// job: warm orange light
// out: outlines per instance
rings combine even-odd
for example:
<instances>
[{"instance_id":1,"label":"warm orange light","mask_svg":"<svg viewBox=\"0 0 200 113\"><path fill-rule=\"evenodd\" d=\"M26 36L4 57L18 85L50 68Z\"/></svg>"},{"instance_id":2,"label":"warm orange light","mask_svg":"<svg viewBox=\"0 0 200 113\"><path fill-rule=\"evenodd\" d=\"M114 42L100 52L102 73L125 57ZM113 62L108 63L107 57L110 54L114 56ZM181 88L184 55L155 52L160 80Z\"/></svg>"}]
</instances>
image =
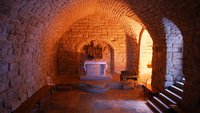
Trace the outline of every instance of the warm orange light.
<instances>
[{"instance_id":1,"label":"warm orange light","mask_svg":"<svg viewBox=\"0 0 200 113\"><path fill-rule=\"evenodd\" d=\"M141 37L140 48L140 53L139 68L139 82L148 83L146 84L151 84L152 68L151 63L152 65L152 48L153 42L151 37L147 30L144 30L144 31Z\"/></svg>"}]
</instances>

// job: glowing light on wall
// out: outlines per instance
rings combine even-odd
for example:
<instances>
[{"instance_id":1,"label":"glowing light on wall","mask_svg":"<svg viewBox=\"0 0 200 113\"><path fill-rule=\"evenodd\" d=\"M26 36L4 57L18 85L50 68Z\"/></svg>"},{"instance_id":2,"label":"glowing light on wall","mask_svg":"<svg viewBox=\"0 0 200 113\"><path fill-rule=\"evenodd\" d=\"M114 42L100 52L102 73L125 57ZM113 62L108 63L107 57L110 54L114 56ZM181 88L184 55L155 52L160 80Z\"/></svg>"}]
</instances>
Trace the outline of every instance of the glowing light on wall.
<instances>
[{"instance_id":1,"label":"glowing light on wall","mask_svg":"<svg viewBox=\"0 0 200 113\"><path fill-rule=\"evenodd\" d=\"M151 37L147 30L144 30L141 37L140 44L140 51L139 66L139 82L148 83L146 84L151 84L152 68L152 48L153 42Z\"/></svg>"}]
</instances>

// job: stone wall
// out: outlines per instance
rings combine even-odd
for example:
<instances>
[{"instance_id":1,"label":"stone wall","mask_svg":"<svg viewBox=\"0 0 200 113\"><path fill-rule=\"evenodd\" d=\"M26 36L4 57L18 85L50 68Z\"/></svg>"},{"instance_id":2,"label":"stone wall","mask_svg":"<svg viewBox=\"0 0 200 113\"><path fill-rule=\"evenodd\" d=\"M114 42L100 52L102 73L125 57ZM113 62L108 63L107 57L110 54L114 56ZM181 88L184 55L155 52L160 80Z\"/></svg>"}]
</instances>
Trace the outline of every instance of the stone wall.
<instances>
[{"instance_id":1,"label":"stone wall","mask_svg":"<svg viewBox=\"0 0 200 113\"><path fill-rule=\"evenodd\" d=\"M125 30L135 33L137 38L142 27L148 30L153 40L152 82L153 86L161 90L163 89L165 81L166 69L166 38L163 23L162 21L163 17L167 18L173 22L180 30L182 34L184 46L183 65L183 70L186 80L184 90L183 107L188 109L190 112L194 112L200 108L199 104L200 96L199 92L200 88L200 77L199 75L200 71L199 67L200 61L199 52L200 54L200 38L199 27L200 19L199 8L200 4L199 0L188 0L182 1L176 0L153 0L149 1L145 0L84 0L40 0L42 1L34 0L29 1L25 0L1 0L0 5L0 74L0 112L7 113L19 106L27 97L31 95L43 85L44 85L44 79L46 75L55 75L55 70L56 52L61 35L75 22L80 19L92 14L99 13L108 16L108 15L117 23L121 24L120 27ZM16 84L19 84L11 87L10 83ZM111 41L105 41L111 45ZM41 81L39 84L37 80ZM20 85L22 88L18 89Z\"/></svg>"},{"instance_id":2,"label":"stone wall","mask_svg":"<svg viewBox=\"0 0 200 113\"><path fill-rule=\"evenodd\" d=\"M129 72L134 74L138 74L139 57L139 46L138 42L139 43L137 38L132 38L134 37L138 37L133 35L126 35L126 50L127 48L126 55L127 58L126 59L127 61L126 68Z\"/></svg>"},{"instance_id":3,"label":"stone wall","mask_svg":"<svg viewBox=\"0 0 200 113\"><path fill-rule=\"evenodd\" d=\"M183 38L181 33L179 29L174 23L169 20L165 18L163 18L163 23L165 27L166 37L167 53L166 70L166 78L165 87L171 86L175 81L180 81L183 76L183 71L182 73L183 67L183 59L182 61L183 55Z\"/></svg>"},{"instance_id":4,"label":"stone wall","mask_svg":"<svg viewBox=\"0 0 200 113\"><path fill-rule=\"evenodd\" d=\"M22 103L31 96L39 89L46 84L46 77L47 75L51 76L55 76L55 60L54 62L55 53L52 51L46 53L43 51L47 48L40 39L43 39L43 36L40 35L42 31L38 30L40 25L45 25L44 21L39 23L42 19L38 20L37 16L32 13L27 14L28 10L20 4L20 5L15 2L12 3L11 0L0 2L0 6L3 4L3 7L0 7L0 112L3 113L10 113L14 111ZM30 20L30 17L35 18L35 20ZM31 9L34 7L28 7ZM13 4L6 4L11 3ZM51 55L44 55L49 54Z\"/></svg>"},{"instance_id":5,"label":"stone wall","mask_svg":"<svg viewBox=\"0 0 200 113\"><path fill-rule=\"evenodd\" d=\"M0 24L1 22L0 31L0 39L0 53L1 57L0 62L1 75L0 78L1 82L0 93L0 113L9 113L14 110L23 102L41 87L45 84L45 80L46 76L50 76L55 77L56 65L57 60L56 56L58 45L58 41L62 35L71 24L84 17L90 14L96 13L96 8L100 11L105 14L109 14L112 18L118 21L122 22L122 27L127 27L128 31L131 29L124 24L131 21L125 21L116 16L116 12L112 12L117 9L118 11L117 5L122 5L121 10L126 10L125 14L126 13L131 12L130 8L126 9L124 4L120 2L118 3L114 3L113 8L108 12L103 6L110 6L111 2L108 4L104 2L99 3L93 0L82 1L78 0L70 1L40 1L34 0L28 1L20 0L16 1L12 0L0 1ZM118 12L117 15L126 15ZM97 8L97 4L99 5Z\"/></svg>"},{"instance_id":6,"label":"stone wall","mask_svg":"<svg viewBox=\"0 0 200 113\"><path fill-rule=\"evenodd\" d=\"M165 78L165 74L162 73L166 73L166 49L165 45L166 41L165 43L166 40L162 39L155 39L157 40L153 40L153 48L152 69L152 86L161 91L164 89Z\"/></svg>"},{"instance_id":7,"label":"stone wall","mask_svg":"<svg viewBox=\"0 0 200 113\"><path fill-rule=\"evenodd\" d=\"M41 48L43 48L37 40L27 38L27 34L23 30L25 26L21 25L23 21L16 20L12 20L7 17L1 16L0 24L2 25L0 29L1 29L0 38L1 36L0 43L0 97L0 111L1 113L5 113L10 112L14 110L23 102L28 98L33 95L36 91L44 85L46 81L45 80L47 73L48 72L53 74L53 72L52 71L47 69L48 63L44 61L49 60L51 60L41 54Z\"/></svg>"},{"instance_id":8,"label":"stone wall","mask_svg":"<svg viewBox=\"0 0 200 113\"><path fill-rule=\"evenodd\" d=\"M106 46L103 42L105 43L113 49L113 60L110 60L111 57L110 53L104 51L103 55L105 55L101 60L109 61L108 62L109 66L109 68L113 68L113 71L119 73L123 70L127 69L127 66L131 71L133 68L137 68L137 63L135 66L134 64L137 59L134 55L136 55L137 47L136 45L137 43L133 37L129 36L126 35L124 30L120 28L119 24L115 23L112 19L106 18L104 16L96 14L97 15L91 15L84 18L78 21L71 26L67 32L63 35L61 40L60 41L60 45L58 49L58 73L62 74L65 73L78 73L79 71L80 63L80 55L82 51L83 46L88 44L89 42L93 40L97 42L95 43L104 44L101 46ZM128 47L125 45L129 42L130 43ZM114 67L110 67L110 66L111 61L113 66ZM108 56L106 60L106 53L109 57ZM131 65L127 64L131 62ZM126 49L129 48L129 51ZM132 41L129 40L134 40Z\"/></svg>"}]
</instances>

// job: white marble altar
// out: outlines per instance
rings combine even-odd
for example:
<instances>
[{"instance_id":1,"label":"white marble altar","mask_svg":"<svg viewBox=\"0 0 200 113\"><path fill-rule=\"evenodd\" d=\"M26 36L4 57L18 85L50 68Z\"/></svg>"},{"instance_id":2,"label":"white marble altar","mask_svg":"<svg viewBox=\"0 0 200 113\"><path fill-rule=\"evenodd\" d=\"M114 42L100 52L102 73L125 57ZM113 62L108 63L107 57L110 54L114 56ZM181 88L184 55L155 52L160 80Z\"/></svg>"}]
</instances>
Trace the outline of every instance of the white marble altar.
<instances>
[{"instance_id":1,"label":"white marble altar","mask_svg":"<svg viewBox=\"0 0 200 113\"><path fill-rule=\"evenodd\" d=\"M83 76L79 77L83 80L93 79L93 80L97 79L95 80L104 79L111 79L112 77L110 75L106 74L106 70L108 67L106 62L94 61L87 61L84 63L84 67L86 74L87 75Z\"/></svg>"}]
</instances>

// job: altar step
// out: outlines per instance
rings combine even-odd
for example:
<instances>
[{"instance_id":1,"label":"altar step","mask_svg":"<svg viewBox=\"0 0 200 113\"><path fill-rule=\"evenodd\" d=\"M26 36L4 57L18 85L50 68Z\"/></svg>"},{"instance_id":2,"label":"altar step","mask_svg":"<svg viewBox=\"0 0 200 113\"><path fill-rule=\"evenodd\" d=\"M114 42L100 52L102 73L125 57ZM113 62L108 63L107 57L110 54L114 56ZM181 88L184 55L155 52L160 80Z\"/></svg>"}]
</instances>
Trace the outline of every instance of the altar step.
<instances>
[{"instance_id":1,"label":"altar step","mask_svg":"<svg viewBox=\"0 0 200 113\"><path fill-rule=\"evenodd\" d=\"M154 111L152 112L159 113L176 113L176 111L173 111L175 110L171 108L172 105L176 105L174 106L180 105L180 104L182 100L183 93L183 89L184 83L182 82L176 82L175 84L167 88L162 92L160 92L157 96L153 96L153 98L149 100L147 100L147 105Z\"/></svg>"},{"instance_id":2,"label":"altar step","mask_svg":"<svg viewBox=\"0 0 200 113\"><path fill-rule=\"evenodd\" d=\"M103 76L98 75L97 77L97 75L91 76L87 76L83 75L79 77L81 78L79 79L84 80L108 80L112 79L112 76L110 75L103 75L105 76L101 75Z\"/></svg>"}]
</instances>

